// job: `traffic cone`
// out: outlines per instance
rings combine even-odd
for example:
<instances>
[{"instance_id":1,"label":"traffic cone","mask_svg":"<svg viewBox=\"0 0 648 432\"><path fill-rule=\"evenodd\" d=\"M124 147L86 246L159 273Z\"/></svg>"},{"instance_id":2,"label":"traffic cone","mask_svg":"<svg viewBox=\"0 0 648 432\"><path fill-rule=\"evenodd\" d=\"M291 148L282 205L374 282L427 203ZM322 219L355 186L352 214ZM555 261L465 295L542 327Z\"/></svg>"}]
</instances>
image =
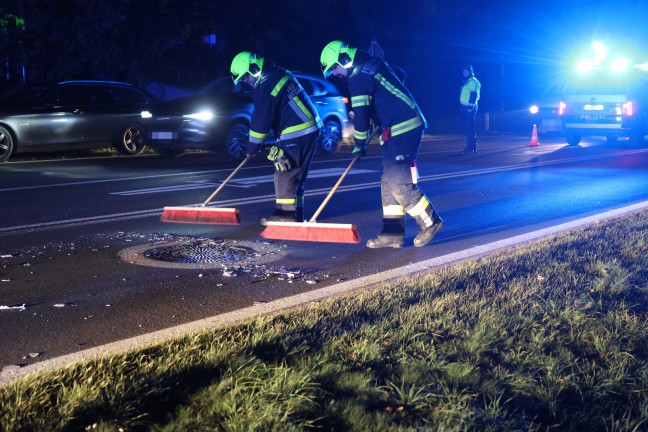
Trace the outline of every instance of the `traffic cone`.
<instances>
[{"instance_id":1,"label":"traffic cone","mask_svg":"<svg viewBox=\"0 0 648 432\"><path fill-rule=\"evenodd\" d=\"M534 124L533 127L532 135L529 144L530 147L538 146L540 145L539 143L536 124Z\"/></svg>"}]
</instances>

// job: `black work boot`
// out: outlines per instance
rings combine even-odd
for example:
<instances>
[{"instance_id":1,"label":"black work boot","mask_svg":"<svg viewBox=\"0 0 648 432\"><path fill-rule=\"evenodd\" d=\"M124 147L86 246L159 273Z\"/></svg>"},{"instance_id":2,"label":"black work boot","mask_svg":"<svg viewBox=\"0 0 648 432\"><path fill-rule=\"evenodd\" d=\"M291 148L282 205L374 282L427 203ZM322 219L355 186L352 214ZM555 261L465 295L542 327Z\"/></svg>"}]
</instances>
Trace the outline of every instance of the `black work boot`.
<instances>
[{"instance_id":1,"label":"black work boot","mask_svg":"<svg viewBox=\"0 0 648 432\"><path fill-rule=\"evenodd\" d=\"M374 239L369 239L366 245L369 248L400 248L404 247L404 236L384 234L380 234Z\"/></svg>"},{"instance_id":2,"label":"black work boot","mask_svg":"<svg viewBox=\"0 0 648 432\"><path fill-rule=\"evenodd\" d=\"M295 211L277 209L273 214L265 218L261 218L261 224L265 226L269 222L295 222Z\"/></svg>"},{"instance_id":3,"label":"black work boot","mask_svg":"<svg viewBox=\"0 0 648 432\"><path fill-rule=\"evenodd\" d=\"M431 205L430 205L422 216L414 217L419 227L419 231L413 242L415 247L424 247L431 241L437 232L442 226L444 221L439 216Z\"/></svg>"},{"instance_id":4,"label":"black work boot","mask_svg":"<svg viewBox=\"0 0 648 432\"><path fill-rule=\"evenodd\" d=\"M477 152L477 148L476 146L477 142L477 138L475 138L472 145L473 146L467 145L461 153L461 155L476 154Z\"/></svg>"},{"instance_id":5,"label":"black work boot","mask_svg":"<svg viewBox=\"0 0 648 432\"><path fill-rule=\"evenodd\" d=\"M404 217L400 218L383 218L383 228L381 233L374 239L370 239L366 244L368 248L400 248L404 247L404 238L405 230Z\"/></svg>"}]
</instances>

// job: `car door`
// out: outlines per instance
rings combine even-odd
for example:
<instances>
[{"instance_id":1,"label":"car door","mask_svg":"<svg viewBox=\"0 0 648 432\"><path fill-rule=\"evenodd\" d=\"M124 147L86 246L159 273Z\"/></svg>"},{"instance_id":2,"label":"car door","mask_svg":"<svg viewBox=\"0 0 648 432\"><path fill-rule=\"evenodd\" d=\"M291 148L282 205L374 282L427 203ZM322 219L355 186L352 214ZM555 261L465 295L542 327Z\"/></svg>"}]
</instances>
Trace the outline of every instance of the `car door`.
<instances>
[{"instance_id":1,"label":"car door","mask_svg":"<svg viewBox=\"0 0 648 432\"><path fill-rule=\"evenodd\" d=\"M66 147L71 148L83 142L83 127L84 119L81 113L82 97L77 86L58 86L43 97L32 106L30 116L30 139L29 146L34 147Z\"/></svg>"},{"instance_id":2,"label":"car door","mask_svg":"<svg viewBox=\"0 0 648 432\"><path fill-rule=\"evenodd\" d=\"M122 111L119 103L115 95L115 87L101 84L89 84L83 86L83 91L85 103L82 109L85 121L82 133L84 143L88 145L95 145L111 143L118 133L122 125Z\"/></svg>"},{"instance_id":3,"label":"car door","mask_svg":"<svg viewBox=\"0 0 648 432\"><path fill-rule=\"evenodd\" d=\"M87 86L86 91L88 95L89 103L86 109L87 126L84 130L84 142L95 144L109 142L113 142L124 128L141 121L141 111L148 109L149 103L147 96L133 88L122 85L110 84Z\"/></svg>"}]
</instances>

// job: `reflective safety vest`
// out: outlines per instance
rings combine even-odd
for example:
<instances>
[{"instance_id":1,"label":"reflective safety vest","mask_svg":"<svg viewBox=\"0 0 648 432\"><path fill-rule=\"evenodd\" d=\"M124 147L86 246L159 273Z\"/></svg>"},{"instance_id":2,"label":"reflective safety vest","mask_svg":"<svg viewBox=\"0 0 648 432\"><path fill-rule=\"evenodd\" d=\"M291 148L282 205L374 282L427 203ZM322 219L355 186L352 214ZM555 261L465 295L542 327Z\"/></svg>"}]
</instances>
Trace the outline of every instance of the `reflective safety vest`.
<instances>
[{"instance_id":1,"label":"reflective safety vest","mask_svg":"<svg viewBox=\"0 0 648 432\"><path fill-rule=\"evenodd\" d=\"M460 101L461 105L471 107L476 106L478 101L480 98L480 91L481 85L479 81L474 76L470 76L464 83L461 88L460 97Z\"/></svg>"},{"instance_id":2,"label":"reflective safety vest","mask_svg":"<svg viewBox=\"0 0 648 432\"><path fill-rule=\"evenodd\" d=\"M421 111L412 96L385 61L379 58L367 56L366 60L358 62L351 72L348 79L348 83L354 117L354 138L362 147L369 135L370 121L372 116L382 128L391 128L391 136L396 136L420 127L427 128L427 123ZM356 55L356 60L362 55L359 51Z\"/></svg>"},{"instance_id":3,"label":"reflective safety vest","mask_svg":"<svg viewBox=\"0 0 648 432\"><path fill-rule=\"evenodd\" d=\"M282 68L276 66L261 75L254 88L253 95L254 109L252 115L249 137L250 144L256 148L265 142L272 131L283 142L316 132L322 127L322 123L316 110L303 88L290 72Z\"/></svg>"}]
</instances>

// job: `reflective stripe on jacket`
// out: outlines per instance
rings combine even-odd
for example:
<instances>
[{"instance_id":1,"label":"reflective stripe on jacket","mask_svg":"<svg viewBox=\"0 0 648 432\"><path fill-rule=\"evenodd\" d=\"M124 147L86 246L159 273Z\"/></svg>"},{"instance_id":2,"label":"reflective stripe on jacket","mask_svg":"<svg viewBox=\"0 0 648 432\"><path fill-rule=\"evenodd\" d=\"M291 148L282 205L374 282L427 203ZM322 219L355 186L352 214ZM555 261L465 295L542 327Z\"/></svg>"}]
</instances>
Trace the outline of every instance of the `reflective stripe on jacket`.
<instances>
[{"instance_id":1,"label":"reflective stripe on jacket","mask_svg":"<svg viewBox=\"0 0 648 432\"><path fill-rule=\"evenodd\" d=\"M302 87L289 71L276 66L263 73L254 88L253 95L254 106L249 137L251 144L257 147L262 144L272 132L282 141L288 140L316 132L321 128L322 123L314 106Z\"/></svg>"},{"instance_id":2,"label":"reflective stripe on jacket","mask_svg":"<svg viewBox=\"0 0 648 432\"><path fill-rule=\"evenodd\" d=\"M410 93L401 82L391 68L381 59L367 55L363 57L359 51L356 55L358 62L351 72L348 81L354 118L354 138L359 141L367 140L370 127L370 120L373 116L382 128L391 127L391 136L396 136L420 127L426 128L427 124L421 111Z\"/></svg>"}]
</instances>

